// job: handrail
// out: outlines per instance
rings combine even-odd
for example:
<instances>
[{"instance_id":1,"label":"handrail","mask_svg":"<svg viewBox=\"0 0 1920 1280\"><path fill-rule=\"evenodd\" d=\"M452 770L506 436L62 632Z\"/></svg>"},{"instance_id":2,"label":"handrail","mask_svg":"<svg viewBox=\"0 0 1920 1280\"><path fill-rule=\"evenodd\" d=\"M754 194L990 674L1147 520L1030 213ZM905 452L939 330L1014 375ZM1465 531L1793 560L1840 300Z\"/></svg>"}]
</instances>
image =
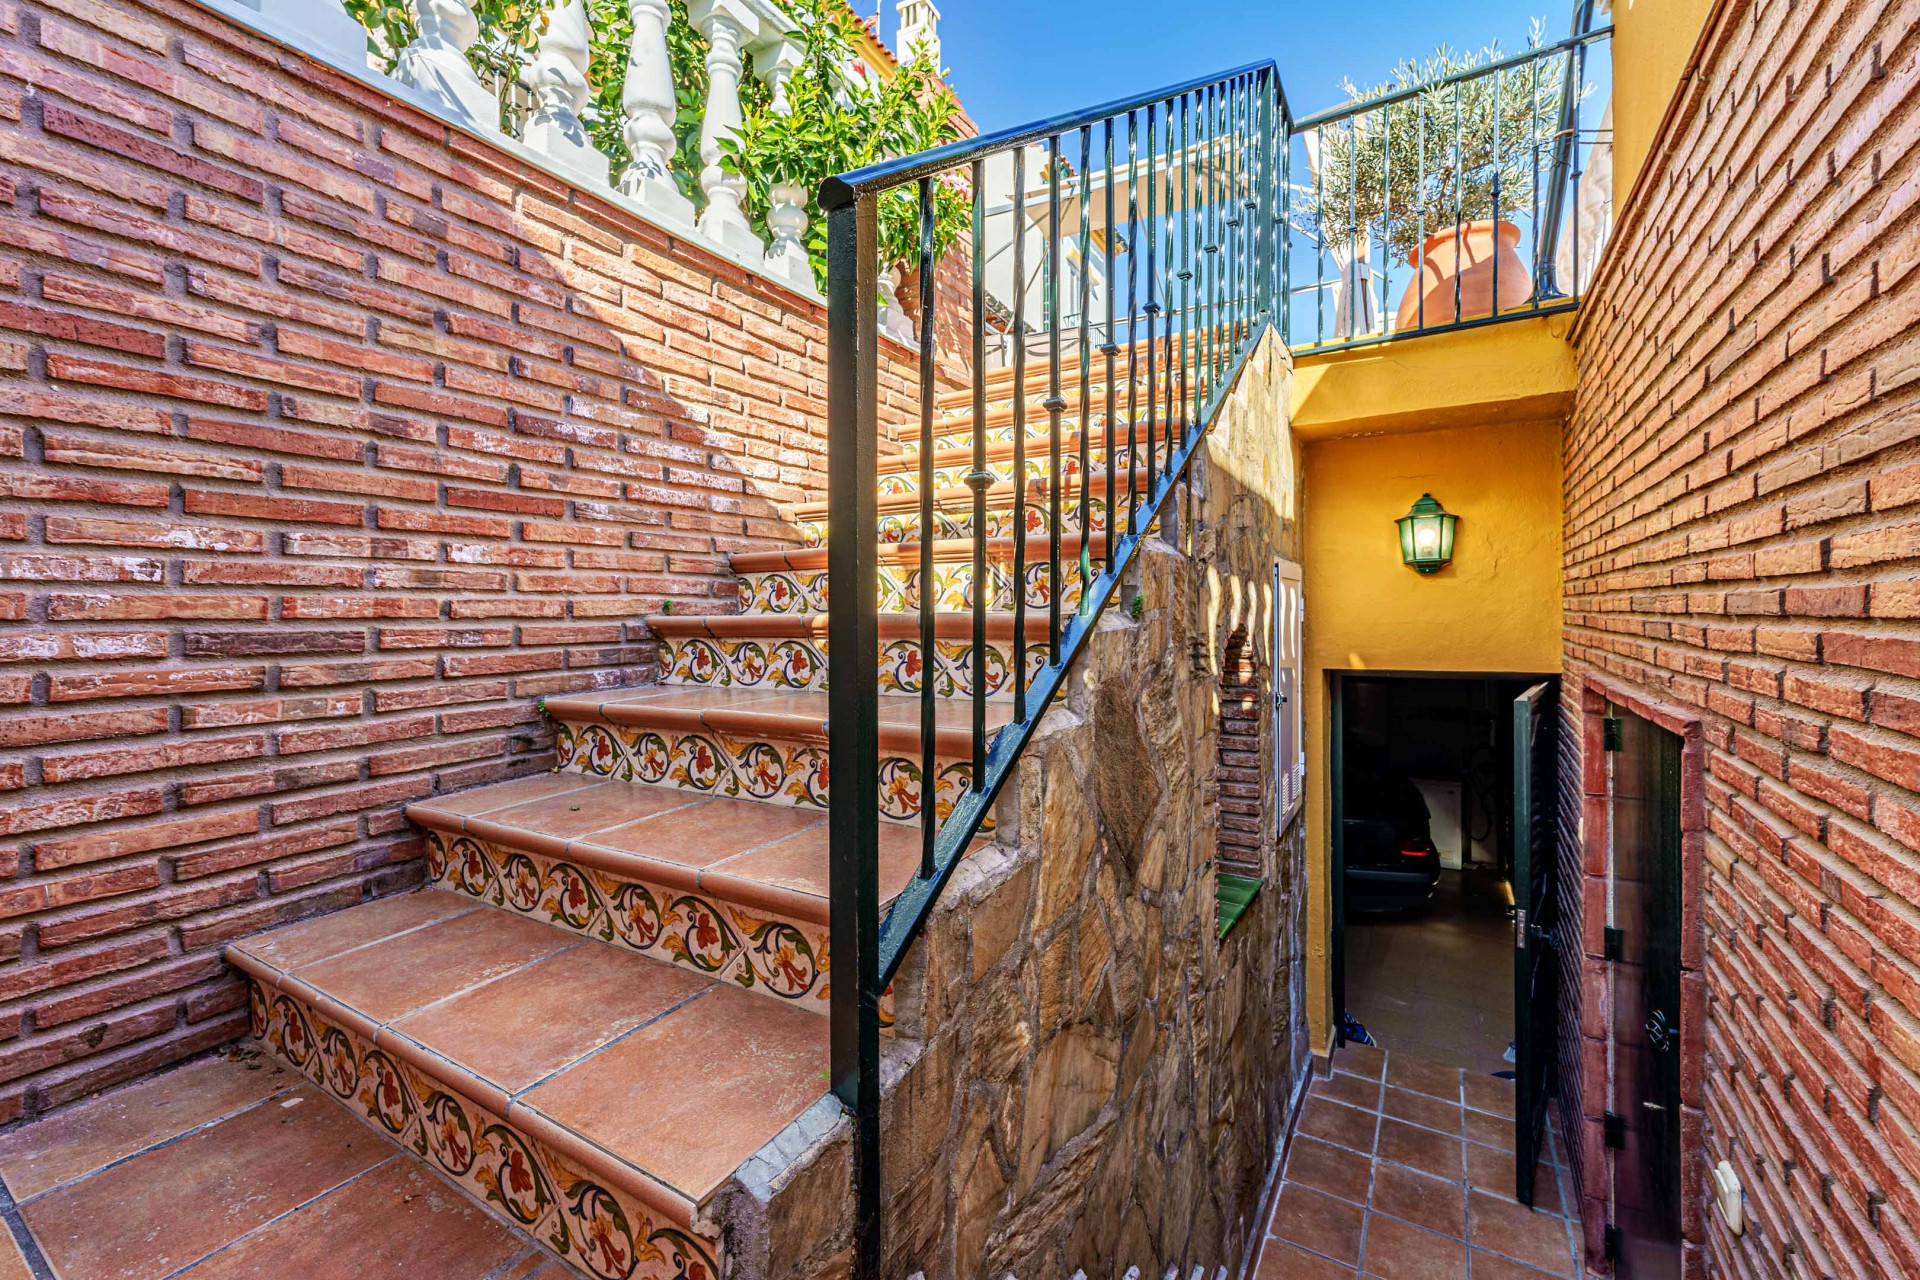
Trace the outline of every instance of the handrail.
<instances>
[{"instance_id":1,"label":"handrail","mask_svg":"<svg viewBox=\"0 0 1920 1280\"><path fill-rule=\"evenodd\" d=\"M879 1004L1080 653L1180 484L1246 358L1286 311L1286 245L1275 235L1285 187L1286 102L1270 60L829 178L818 196L828 222L828 565L829 817L832 1089L852 1113L855 1132L856 1276L876 1280L880 1263ZM879 430L877 310L881 197L918 186L921 380L918 424L922 736L920 869L880 920L878 884L877 445ZM935 514L934 329L934 183L958 169L971 178L972 358L972 572L970 653L952 679L971 681L972 757L967 788L941 822L934 806L934 563ZM1031 189L1046 195L1039 278L1041 323L1031 323L1025 257L1032 232L1023 216L1012 223L1013 476L1011 525L1012 647L1002 676L994 675L987 644L989 489L985 344L987 161L1004 159L1014 208L1027 208L1030 147L1045 151ZM1104 319L1095 318L1089 270L1078 273L1079 298L1061 298L1061 264L1069 244L1089 263L1095 195L1104 203ZM993 680L1012 695L1012 719L988 741L985 703ZM1064 377L1078 382L1077 459L1066 456ZM1027 609L1045 609L1044 643L1027 641ZM1044 525L1046 560L1027 565L1028 535ZM1029 399L1043 392L1044 428L1027 437ZM1045 448L1043 483L1027 470L1027 444ZM1077 525L1080 563L1062 559L1063 534ZM1063 616L1068 574L1077 574L1079 607ZM1078 201L1078 229L1063 227L1064 200ZM1093 423L1093 401L1104 386L1104 423ZM1045 582L1045 596L1029 605L1030 578ZM1065 494L1068 463L1077 465L1076 494ZM1108 536L1097 562L1092 550L1102 525ZM1103 177L1095 192L1096 133Z\"/></svg>"},{"instance_id":2,"label":"handrail","mask_svg":"<svg viewBox=\"0 0 1920 1280\"><path fill-rule=\"evenodd\" d=\"M1111 118L1177 98L1238 77L1262 73L1272 76L1283 112L1285 108L1284 91L1279 89L1277 64L1271 59L1243 65L1225 72L1193 78L1143 94L1115 100L1102 105L952 142L914 155L886 160L826 179L818 191L818 203L825 213L850 203L860 195L883 191L957 168L962 163L1102 123Z\"/></svg>"}]
</instances>

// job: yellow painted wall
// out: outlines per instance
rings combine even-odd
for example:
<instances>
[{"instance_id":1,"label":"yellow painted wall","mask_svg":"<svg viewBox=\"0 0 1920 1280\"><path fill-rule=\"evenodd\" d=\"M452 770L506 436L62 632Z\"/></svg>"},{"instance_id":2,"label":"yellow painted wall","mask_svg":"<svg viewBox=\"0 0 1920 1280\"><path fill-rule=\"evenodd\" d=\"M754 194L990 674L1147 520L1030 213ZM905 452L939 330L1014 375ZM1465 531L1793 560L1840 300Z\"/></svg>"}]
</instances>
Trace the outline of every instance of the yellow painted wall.
<instances>
[{"instance_id":1,"label":"yellow painted wall","mask_svg":"<svg viewBox=\"0 0 1920 1280\"><path fill-rule=\"evenodd\" d=\"M1613 0L1614 160L1613 201L1616 220L1638 174L1644 165L1656 131L1684 75L1689 71L1692 52L1714 0Z\"/></svg>"},{"instance_id":2,"label":"yellow painted wall","mask_svg":"<svg viewBox=\"0 0 1920 1280\"><path fill-rule=\"evenodd\" d=\"M1429 431L1437 428L1531 421L1564 415L1571 409L1577 374L1573 351L1566 338L1573 316L1570 312L1510 320L1497 324L1405 338L1320 354L1296 353L1290 417L1295 435L1303 441L1377 432Z\"/></svg>"},{"instance_id":3,"label":"yellow painted wall","mask_svg":"<svg viewBox=\"0 0 1920 1280\"><path fill-rule=\"evenodd\" d=\"M1329 805L1327 672L1331 669L1525 674L1558 671L1560 663L1561 422L1546 421L1309 441L1305 446L1303 487L1305 639L1304 706L1308 756L1309 1013L1315 1045L1324 1051L1329 1039ZM1453 563L1425 577L1401 564L1394 524L1423 492L1429 492L1459 518Z\"/></svg>"}]
</instances>

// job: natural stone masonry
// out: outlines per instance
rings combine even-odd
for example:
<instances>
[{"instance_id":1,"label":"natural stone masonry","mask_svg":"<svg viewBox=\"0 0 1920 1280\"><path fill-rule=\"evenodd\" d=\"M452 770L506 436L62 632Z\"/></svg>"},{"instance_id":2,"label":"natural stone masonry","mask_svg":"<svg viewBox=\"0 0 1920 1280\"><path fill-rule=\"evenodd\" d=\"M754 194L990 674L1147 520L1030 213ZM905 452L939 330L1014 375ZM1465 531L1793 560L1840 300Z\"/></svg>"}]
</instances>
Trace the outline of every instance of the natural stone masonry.
<instances>
[{"instance_id":1,"label":"natural stone masonry","mask_svg":"<svg viewBox=\"0 0 1920 1280\"><path fill-rule=\"evenodd\" d=\"M1568 977L1585 988L1588 1035L1603 1034L1600 874L1592 834L1604 818L1604 759L1580 730L1601 680L1631 706L1698 734L1699 809L1684 816L1688 911L1681 1035L1702 1069L1682 1071L1685 1148L1705 1156L1681 1187L1688 1276L1920 1275L1920 654L1915 559L1920 556L1920 383L1916 383L1920 172L1920 5L1727 0L1709 15L1697 58L1622 217L1576 329L1580 386L1565 445L1566 726L1579 766L1563 769L1564 810L1588 828L1585 903L1571 901L1586 962ZM1563 1067L1563 1084L1584 1106L1573 1134L1591 1267L1600 1268L1607 1154L1600 1139L1606 1062L1591 1038ZM1730 1160L1747 1192L1746 1234L1733 1238L1711 1203L1702 1168ZM1579 887L1582 848L1569 821L1564 880Z\"/></svg>"},{"instance_id":2,"label":"natural stone masonry","mask_svg":"<svg viewBox=\"0 0 1920 1280\"><path fill-rule=\"evenodd\" d=\"M0 1049L0 1124L64 1103L243 1032L244 992L217 957L227 939L421 882L427 849L400 816L406 802L553 765L553 740L538 699L651 679L659 652L641 617L733 612L738 588L724 557L799 545L777 507L824 495L824 309L183 0L0 0L0 566ZM883 341L880 390L889 420L912 421L918 381L907 351Z\"/></svg>"},{"instance_id":3,"label":"natural stone masonry","mask_svg":"<svg viewBox=\"0 0 1920 1280\"><path fill-rule=\"evenodd\" d=\"M1269 335L1249 362L1196 464L1194 486L1143 550L1138 573L1103 619L1064 702L1044 719L1002 807L1019 814L1018 833L964 861L897 984L895 1038L887 1051L882 1126L889 1274L936 1277L1117 1276L1135 1264L1147 1275L1238 1267L1262 1235L1259 1196L1310 1065L1302 987L1305 916L1298 823L1278 837L1269 803L1257 855L1266 886L1225 941L1215 927L1221 662L1229 635L1242 626L1260 652L1272 632L1268 586L1275 556L1297 556L1295 453L1285 426L1288 365L1284 349ZM848 1128L829 1100L810 1110L739 1172L727 1204L731 1256L743 1276L782 1278L839 1273L850 1231Z\"/></svg>"}]
</instances>

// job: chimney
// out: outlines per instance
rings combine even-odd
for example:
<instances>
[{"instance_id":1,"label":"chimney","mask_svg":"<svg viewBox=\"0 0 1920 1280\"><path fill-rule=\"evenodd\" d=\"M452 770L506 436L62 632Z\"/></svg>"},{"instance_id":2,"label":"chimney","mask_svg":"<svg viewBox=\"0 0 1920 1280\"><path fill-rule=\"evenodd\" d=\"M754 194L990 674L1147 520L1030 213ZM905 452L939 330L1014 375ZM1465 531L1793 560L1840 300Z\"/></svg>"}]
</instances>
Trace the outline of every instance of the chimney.
<instances>
[{"instance_id":1,"label":"chimney","mask_svg":"<svg viewBox=\"0 0 1920 1280\"><path fill-rule=\"evenodd\" d=\"M936 70L941 70L941 46L937 30L940 14L932 0L896 0L896 9L899 19L895 40L894 53L901 63L909 62L923 46L931 56Z\"/></svg>"}]
</instances>

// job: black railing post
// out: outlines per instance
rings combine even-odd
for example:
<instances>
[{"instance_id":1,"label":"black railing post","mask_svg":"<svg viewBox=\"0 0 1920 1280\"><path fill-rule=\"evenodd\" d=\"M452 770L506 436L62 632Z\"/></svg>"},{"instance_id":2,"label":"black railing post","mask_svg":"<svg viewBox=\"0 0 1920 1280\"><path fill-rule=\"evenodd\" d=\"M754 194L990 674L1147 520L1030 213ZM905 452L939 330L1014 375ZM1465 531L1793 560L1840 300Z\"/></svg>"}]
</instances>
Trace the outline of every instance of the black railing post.
<instances>
[{"instance_id":1,"label":"black railing post","mask_svg":"<svg viewBox=\"0 0 1920 1280\"><path fill-rule=\"evenodd\" d=\"M876 197L869 195L836 205L825 188L820 199L829 221L828 396L828 567L832 596L828 628L829 725L830 948L835 969L830 1008L830 1077L833 1091L852 1113L855 1130L856 1275L871 1278L879 1276L882 1217L879 1172L879 983L877 856L878 835L877 440L878 253Z\"/></svg>"}]
</instances>

